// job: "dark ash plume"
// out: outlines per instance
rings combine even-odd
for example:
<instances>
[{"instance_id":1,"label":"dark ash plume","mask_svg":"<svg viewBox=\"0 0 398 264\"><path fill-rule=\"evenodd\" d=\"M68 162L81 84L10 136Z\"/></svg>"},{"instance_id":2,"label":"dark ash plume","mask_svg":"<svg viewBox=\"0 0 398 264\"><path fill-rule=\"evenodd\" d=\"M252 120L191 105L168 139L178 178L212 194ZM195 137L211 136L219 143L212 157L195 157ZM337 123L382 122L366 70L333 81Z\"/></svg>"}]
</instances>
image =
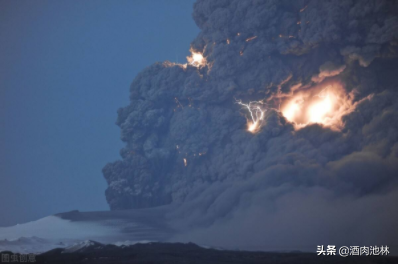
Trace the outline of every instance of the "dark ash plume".
<instances>
[{"instance_id":1,"label":"dark ash plume","mask_svg":"<svg viewBox=\"0 0 398 264\"><path fill-rule=\"evenodd\" d=\"M127 145L121 151L122 160L107 164L102 171L109 185L106 196L112 210L150 207L173 203L179 205L178 209L170 213L169 218L184 233L178 239L235 247L267 249L308 247L312 250L318 244L384 244L396 241L398 214L394 207L398 199L398 77L398 1L342 1L255 1L243 0L223 1L201 0L194 5L193 18L202 31L192 43L192 50L202 53L208 63L203 67L183 66L168 62L155 64L142 71L134 80L130 89L130 105L119 109L117 124L121 129L121 138ZM287 98L297 91L328 82L340 82L346 93L354 94L355 109L341 118L345 126L339 132L321 124L310 124L299 130L280 113L274 98ZM246 130L246 113L236 104L236 100L264 100L273 105L267 112L265 125L255 135Z\"/></svg>"}]
</instances>

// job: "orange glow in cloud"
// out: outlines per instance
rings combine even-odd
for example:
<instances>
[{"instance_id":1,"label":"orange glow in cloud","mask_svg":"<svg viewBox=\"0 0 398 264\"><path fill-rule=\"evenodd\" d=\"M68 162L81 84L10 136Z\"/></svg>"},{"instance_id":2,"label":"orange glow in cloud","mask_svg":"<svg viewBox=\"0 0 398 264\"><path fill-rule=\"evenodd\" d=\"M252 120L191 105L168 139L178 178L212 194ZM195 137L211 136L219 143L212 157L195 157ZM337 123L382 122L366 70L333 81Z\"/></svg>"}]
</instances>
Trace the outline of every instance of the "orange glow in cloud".
<instances>
[{"instance_id":1,"label":"orange glow in cloud","mask_svg":"<svg viewBox=\"0 0 398 264\"><path fill-rule=\"evenodd\" d=\"M291 97L287 98L282 101L281 110L282 113L287 120L294 123L296 128L300 128L309 124L318 123L330 127L335 130L340 130L344 125L341 118L355 109L355 103L353 103L353 93L347 94L342 85L337 82L324 85L319 85L310 89L295 92Z\"/></svg>"},{"instance_id":2,"label":"orange glow in cloud","mask_svg":"<svg viewBox=\"0 0 398 264\"><path fill-rule=\"evenodd\" d=\"M187 59L188 63L193 66L197 67L201 67L206 65L206 58L203 57L202 53L196 52L191 49L190 52L191 52L191 56L188 56Z\"/></svg>"}]
</instances>

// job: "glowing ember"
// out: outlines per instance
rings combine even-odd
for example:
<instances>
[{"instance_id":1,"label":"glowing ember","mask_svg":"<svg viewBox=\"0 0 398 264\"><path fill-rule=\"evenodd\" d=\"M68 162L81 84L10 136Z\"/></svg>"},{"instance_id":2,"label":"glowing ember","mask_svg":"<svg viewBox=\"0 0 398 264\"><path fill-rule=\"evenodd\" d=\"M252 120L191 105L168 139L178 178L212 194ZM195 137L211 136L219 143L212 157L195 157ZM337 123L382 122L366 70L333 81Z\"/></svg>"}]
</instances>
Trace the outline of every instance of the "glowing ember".
<instances>
[{"instance_id":1,"label":"glowing ember","mask_svg":"<svg viewBox=\"0 0 398 264\"><path fill-rule=\"evenodd\" d=\"M188 63L193 66L198 67L202 67L206 65L206 58L204 58L202 54L198 52L194 52L191 48L191 56L188 56L187 59Z\"/></svg>"},{"instance_id":2,"label":"glowing ember","mask_svg":"<svg viewBox=\"0 0 398 264\"><path fill-rule=\"evenodd\" d=\"M302 12L309 6L306 6L301 9L300 8L300 12Z\"/></svg>"},{"instance_id":3,"label":"glowing ember","mask_svg":"<svg viewBox=\"0 0 398 264\"><path fill-rule=\"evenodd\" d=\"M282 103L281 113L286 117L286 119L296 124L296 128L300 128L312 123L318 123L336 130L340 130L343 126L342 117L343 116L353 111L355 105L353 102L353 94L347 94L341 84L337 83L314 87L308 90L296 92L293 96L286 99Z\"/></svg>"},{"instance_id":4,"label":"glowing ember","mask_svg":"<svg viewBox=\"0 0 398 264\"><path fill-rule=\"evenodd\" d=\"M253 101L246 104L242 103L240 100L236 102L238 103L238 104L243 106L249 111L250 115L250 120L248 120L248 131L252 133L254 133L258 132L263 124L265 116L266 109L264 103L261 101Z\"/></svg>"},{"instance_id":5,"label":"glowing ember","mask_svg":"<svg viewBox=\"0 0 398 264\"><path fill-rule=\"evenodd\" d=\"M257 38L257 36L252 36L254 37L251 37L247 39L246 38L246 42L248 42Z\"/></svg>"}]
</instances>

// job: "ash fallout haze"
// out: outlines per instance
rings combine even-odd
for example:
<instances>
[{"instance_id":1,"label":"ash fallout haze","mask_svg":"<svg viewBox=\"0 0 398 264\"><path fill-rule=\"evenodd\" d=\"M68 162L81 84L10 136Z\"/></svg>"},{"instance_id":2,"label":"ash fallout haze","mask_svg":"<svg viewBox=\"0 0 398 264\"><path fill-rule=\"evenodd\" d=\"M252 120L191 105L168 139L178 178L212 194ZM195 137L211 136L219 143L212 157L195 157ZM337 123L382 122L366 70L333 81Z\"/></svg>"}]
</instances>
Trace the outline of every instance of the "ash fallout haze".
<instances>
[{"instance_id":1,"label":"ash fallout haze","mask_svg":"<svg viewBox=\"0 0 398 264\"><path fill-rule=\"evenodd\" d=\"M111 212L84 213L76 212L61 214L54 217L78 222L99 219L122 219L127 233L138 227L132 222L155 228L157 240L172 242L193 242L203 245L233 249L277 251L294 250L315 251L317 245L388 245L397 252L398 240L398 1L378 0L266 0L198 0L193 5L192 17L200 32L182 52L189 51L188 58L154 63L137 74L130 86L128 102L117 111L116 125L120 128L123 145L119 158L111 155L103 164L102 174L107 184L105 194ZM107 134L106 141L114 142L113 135ZM94 135L102 132L93 130Z\"/></svg>"}]
</instances>

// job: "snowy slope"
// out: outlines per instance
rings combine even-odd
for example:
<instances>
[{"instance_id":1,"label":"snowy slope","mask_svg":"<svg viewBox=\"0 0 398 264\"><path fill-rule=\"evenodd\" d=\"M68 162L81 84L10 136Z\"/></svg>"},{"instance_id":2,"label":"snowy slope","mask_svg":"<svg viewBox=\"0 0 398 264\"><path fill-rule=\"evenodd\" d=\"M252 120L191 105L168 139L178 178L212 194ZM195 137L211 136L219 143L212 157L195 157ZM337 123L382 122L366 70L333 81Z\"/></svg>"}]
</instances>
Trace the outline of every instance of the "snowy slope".
<instances>
[{"instance_id":1,"label":"snowy slope","mask_svg":"<svg viewBox=\"0 0 398 264\"><path fill-rule=\"evenodd\" d=\"M65 253L81 253L88 249L95 249L95 250L103 248L105 246L102 244L94 241L88 240L84 240L86 241L79 242L71 246L65 248L62 252Z\"/></svg>"},{"instance_id":2,"label":"snowy slope","mask_svg":"<svg viewBox=\"0 0 398 264\"><path fill-rule=\"evenodd\" d=\"M0 227L0 251L11 250L9 251L24 253L38 253L47 251L54 248L66 248L66 250L75 250L93 243L98 243L122 245L134 244L138 242L161 241L167 241L175 232L167 226L163 216L166 208L158 208L160 209L148 210L105 211L103 212L82 212L74 211L46 217L35 221L8 227Z\"/></svg>"}]
</instances>

